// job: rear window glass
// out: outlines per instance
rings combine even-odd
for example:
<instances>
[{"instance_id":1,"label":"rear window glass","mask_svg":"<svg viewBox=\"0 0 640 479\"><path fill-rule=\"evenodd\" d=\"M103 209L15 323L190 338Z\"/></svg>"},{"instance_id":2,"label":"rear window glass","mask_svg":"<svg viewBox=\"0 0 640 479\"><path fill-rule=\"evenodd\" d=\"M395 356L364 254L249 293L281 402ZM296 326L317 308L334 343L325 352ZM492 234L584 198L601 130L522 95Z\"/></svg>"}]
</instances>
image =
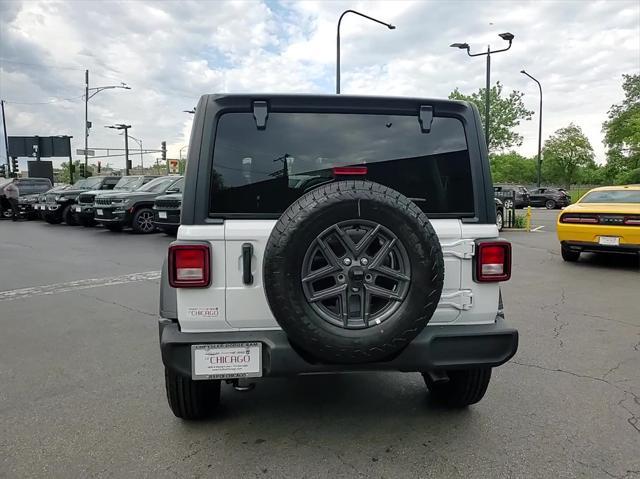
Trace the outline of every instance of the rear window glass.
<instances>
[{"instance_id":1,"label":"rear window glass","mask_svg":"<svg viewBox=\"0 0 640 479\"><path fill-rule=\"evenodd\" d=\"M640 203L640 191L636 190L607 190L603 191L596 191L588 193L580 200L580 203Z\"/></svg>"},{"instance_id":2,"label":"rear window glass","mask_svg":"<svg viewBox=\"0 0 640 479\"><path fill-rule=\"evenodd\" d=\"M258 130L252 113L226 113L219 119L215 142L210 210L214 216L239 213L278 215L303 194L317 186L333 180L332 167L343 166L367 166L366 178L393 188L414 200L424 211L431 214L473 216L474 210L471 168L463 125L458 119L434 117L431 133L422 133L417 116L343 114L323 113L269 113L265 130Z\"/></svg>"}]
</instances>

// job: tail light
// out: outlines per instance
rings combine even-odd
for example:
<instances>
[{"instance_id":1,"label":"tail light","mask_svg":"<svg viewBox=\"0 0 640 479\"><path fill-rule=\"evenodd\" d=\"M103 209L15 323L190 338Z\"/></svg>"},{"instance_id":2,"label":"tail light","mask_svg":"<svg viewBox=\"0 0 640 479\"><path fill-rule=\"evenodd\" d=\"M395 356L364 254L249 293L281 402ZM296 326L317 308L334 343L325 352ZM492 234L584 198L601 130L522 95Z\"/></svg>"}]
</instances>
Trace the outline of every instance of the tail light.
<instances>
[{"instance_id":1,"label":"tail light","mask_svg":"<svg viewBox=\"0 0 640 479\"><path fill-rule=\"evenodd\" d=\"M625 217L624 221L624 225L633 226L640 226L640 216L635 216L637 217Z\"/></svg>"},{"instance_id":2,"label":"tail light","mask_svg":"<svg viewBox=\"0 0 640 479\"><path fill-rule=\"evenodd\" d=\"M210 248L208 244L198 244L200 243L188 244L170 244L168 258L168 274L170 286L176 288L195 288L208 287L210 283Z\"/></svg>"},{"instance_id":3,"label":"tail light","mask_svg":"<svg viewBox=\"0 0 640 479\"><path fill-rule=\"evenodd\" d=\"M511 275L511 243L504 241L497 241L493 242L481 242L477 243L475 279L478 282L497 282L509 280Z\"/></svg>"},{"instance_id":4,"label":"tail light","mask_svg":"<svg viewBox=\"0 0 640 479\"><path fill-rule=\"evenodd\" d=\"M593 215L564 214L559 218L561 223L586 224L598 224L599 220L597 216Z\"/></svg>"}]
</instances>

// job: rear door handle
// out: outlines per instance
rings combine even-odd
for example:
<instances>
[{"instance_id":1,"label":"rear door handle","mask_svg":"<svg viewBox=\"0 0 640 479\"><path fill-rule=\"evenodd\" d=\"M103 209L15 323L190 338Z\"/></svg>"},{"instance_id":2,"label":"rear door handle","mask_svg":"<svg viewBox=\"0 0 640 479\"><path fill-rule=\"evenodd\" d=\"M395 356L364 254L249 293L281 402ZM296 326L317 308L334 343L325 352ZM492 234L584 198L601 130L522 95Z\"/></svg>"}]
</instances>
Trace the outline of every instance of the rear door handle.
<instances>
[{"instance_id":1,"label":"rear door handle","mask_svg":"<svg viewBox=\"0 0 640 479\"><path fill-rule=\"evenodd\" d=\"M242 246L242 252L243 274L243 283L247 285L253 284L253 276L251 271L252 267L253 246L249 243L244 243Z\"/></svg>"}]
</instances>

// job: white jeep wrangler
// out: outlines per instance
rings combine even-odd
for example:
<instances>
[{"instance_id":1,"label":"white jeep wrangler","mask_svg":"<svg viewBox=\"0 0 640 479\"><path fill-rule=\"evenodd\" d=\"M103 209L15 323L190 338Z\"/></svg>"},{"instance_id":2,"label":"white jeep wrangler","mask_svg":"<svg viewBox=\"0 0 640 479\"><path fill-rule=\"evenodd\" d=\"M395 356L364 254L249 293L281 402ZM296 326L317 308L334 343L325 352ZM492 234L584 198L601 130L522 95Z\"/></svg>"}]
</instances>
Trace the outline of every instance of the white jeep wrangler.
<instances>
[{"instance_id":1,"label":"white jeep wrangler","mask_svg":"<svg viewBox=\"0 0 640 479\"><path fill-rule=\"evenodd\" d=\"M507 362L516 352L519 334L504 320L499 283L510 278L511 245L499 239L489 163L478 111L466 102L424 99L341 96L247 95L204 95L197 106L190 143L181 225L163 268L160 305L160 343L169 405L176 416L189 420L209 416L219 403L221 380L233 382L248 378L379 370L421 373L432 396L447 406L463 407L481 400L487 388L492 368Z\"/></svg>"}]
</instances>

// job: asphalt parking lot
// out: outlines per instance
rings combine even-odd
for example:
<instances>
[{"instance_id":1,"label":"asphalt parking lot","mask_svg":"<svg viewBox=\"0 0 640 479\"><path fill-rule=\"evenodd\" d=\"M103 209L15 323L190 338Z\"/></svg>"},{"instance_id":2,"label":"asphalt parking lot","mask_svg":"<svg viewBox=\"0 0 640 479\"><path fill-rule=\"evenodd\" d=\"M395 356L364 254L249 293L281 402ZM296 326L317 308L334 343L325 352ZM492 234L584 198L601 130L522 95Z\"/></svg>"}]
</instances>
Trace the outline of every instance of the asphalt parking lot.
<instances>
[{"instance_id":1,"label":"asphalt parking lot","mask_svg":"<svg viewBox=\"0 0 640 479\"><path fill-rule=\"evenodd\" d=\"M0 477L244 477L505 478L640 478L640 314L637 301L640 270L635 257L585 255L578 264L563 263L552 226L557 211L534 210L534 225L546 226L535 233L504 233L514 246L514 276L502 286L507 318L520 330L520 349L513 361L496 370L484 401L463 411L447 411L431 405L419 374L364 374L344 376L317 376L261 381L253 391L241 394L224 384L221 411L214 420L187 424L173 417L166 403L157 335L158 270L170 238L163 235L140 236L91 228L54 226L38 222L0 222L0 412Z\"/></svg>"}]
</instances>

